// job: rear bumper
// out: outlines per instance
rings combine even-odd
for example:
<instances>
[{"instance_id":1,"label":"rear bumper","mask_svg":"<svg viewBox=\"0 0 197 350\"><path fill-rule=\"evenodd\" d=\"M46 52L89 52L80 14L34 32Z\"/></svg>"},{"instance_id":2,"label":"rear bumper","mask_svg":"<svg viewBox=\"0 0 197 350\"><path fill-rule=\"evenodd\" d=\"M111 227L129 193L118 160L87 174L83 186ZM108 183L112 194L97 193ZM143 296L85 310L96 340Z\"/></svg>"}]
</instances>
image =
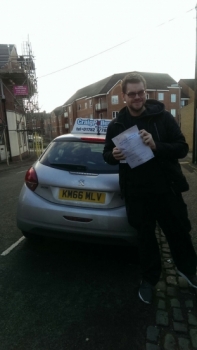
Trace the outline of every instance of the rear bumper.
<instances>
[{"instance_id":1,"label":"rear bumper","mask_svg":"<svg viewBox=\"0 0 197 350\"><path fill-rule=\"evenodd\" d=\"M23 186L19 199L17 211L17 225L20 230L23 231L34 234L57 237L62 237L72 239L87 237L94 238L114 238L126 240L130 242L136 242L137 233L136 233L135 229L130 226L127 220L125 207L120 207L118 208L105 210L101 209L84 208L61 205L51 203L40 197ZM91 219L90 222L73 221L65 219L65 216L82 218L83 219Z\"/></svg>"}]
</instances>

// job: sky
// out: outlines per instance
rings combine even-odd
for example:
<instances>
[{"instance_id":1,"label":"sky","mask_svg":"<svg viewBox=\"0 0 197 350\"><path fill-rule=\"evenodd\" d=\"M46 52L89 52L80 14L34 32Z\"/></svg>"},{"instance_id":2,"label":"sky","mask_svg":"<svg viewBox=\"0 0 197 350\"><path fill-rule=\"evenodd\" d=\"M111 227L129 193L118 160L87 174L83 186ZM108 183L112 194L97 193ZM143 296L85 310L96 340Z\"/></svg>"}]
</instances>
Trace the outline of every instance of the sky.
<instances>
[{"instance_id":1,"label":"sky","mask_svg":"<svg viewBox=\"0 0 197 350\"><path fill-rule=\"evenodd\" d=\"M57 107L63 105L77 90L116 73L136 71L162 73L168 73L175 81L186 78L190 79L195 77L196 37L196 0L99 0L45 0L23 1L7 0L1 3L1 14L0 27L0 44L15 44L19 55L23 53L24 43L30 41L35 61L38 90L38 98L39 110L49 113Z\"/></svg>"}]
</instances>

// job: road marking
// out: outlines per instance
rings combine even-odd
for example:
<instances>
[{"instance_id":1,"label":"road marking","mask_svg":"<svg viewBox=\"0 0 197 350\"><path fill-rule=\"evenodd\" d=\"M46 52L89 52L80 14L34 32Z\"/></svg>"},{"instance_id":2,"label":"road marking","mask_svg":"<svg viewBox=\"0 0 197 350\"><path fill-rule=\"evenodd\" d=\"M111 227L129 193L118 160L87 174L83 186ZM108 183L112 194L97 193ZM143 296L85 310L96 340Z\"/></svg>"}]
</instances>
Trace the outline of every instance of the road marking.
<instances>
[{"instance_id":1,"label":"road marking","mask_svg":"<svg viewBox=\"0 0 197 350\"><path fill-rule=\"evenodd\" d=\"M17 172L16 174L18 174L26 172L28 170L24 170L24 171Z\"/></svg>"},{"instance_id":2,"label":"road marking","mask_svg":"<svg viewBox=\"0 0 197 350\"><path fill-rule=\"evenodd\" d=\"M11 251L25 239L25 237L21 237L18 241L13 244L6 250L0 255L3 256L4 256L10 253L10 251Z\"/></svg>"}]
</instances>

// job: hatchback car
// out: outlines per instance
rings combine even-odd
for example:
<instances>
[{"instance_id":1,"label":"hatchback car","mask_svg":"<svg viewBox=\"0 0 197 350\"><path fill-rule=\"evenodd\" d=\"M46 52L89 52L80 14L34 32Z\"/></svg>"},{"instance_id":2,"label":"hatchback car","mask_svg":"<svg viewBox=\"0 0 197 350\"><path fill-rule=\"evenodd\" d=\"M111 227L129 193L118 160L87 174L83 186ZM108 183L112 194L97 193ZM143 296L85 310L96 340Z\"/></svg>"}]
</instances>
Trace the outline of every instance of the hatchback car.
<instances>
[{"instance_id":1,"label":"hatchback car","mask_svg":"<svg viewBox=\"0 0 197 350\"><path fill-rule=\"evenodd\" d=\"M128 224L124 200L120 197L118 166L110 166L104 160L102 154L106 135L79 134L67 134L55 138L50 144L45 151L26 173L25 180L19 198L17 212L17 225L25 237L29 238L38 235L58 237L63 237L69 239L88 240L92 239L96 240L101 239L106 242L128 242L132 244L136 244L136 231Z\"/></svg>"}]
</instances>

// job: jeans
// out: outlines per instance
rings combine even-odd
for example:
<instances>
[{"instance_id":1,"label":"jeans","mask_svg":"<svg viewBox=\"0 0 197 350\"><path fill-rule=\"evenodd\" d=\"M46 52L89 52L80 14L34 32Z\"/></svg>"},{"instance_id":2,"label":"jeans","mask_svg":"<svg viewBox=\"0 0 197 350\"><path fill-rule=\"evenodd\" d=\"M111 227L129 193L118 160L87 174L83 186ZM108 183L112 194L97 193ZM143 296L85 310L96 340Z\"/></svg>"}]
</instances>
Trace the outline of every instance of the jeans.
<instances>
[{"instance_id":1,"label":"jeans","mask_svg":"<svg viewBox=\"0 0 197 350\"><path fill-rule=\"evenodd\" d=\"M191 275L196 274L197 257L192 243L190 234L191 226L188 217L187 206L183 200L181 193L176 195L174 193L168 192L169 193L157 194L149 194L126 196L126 205L128 220L131 226L136 227L138 234L138 245L142 278L154 285L159 281L161 270L161 260L159 246L155 234L156 223L158 223L166 237L174 262L178 269L185 274Z\"/></svg>"}]
</instances>

